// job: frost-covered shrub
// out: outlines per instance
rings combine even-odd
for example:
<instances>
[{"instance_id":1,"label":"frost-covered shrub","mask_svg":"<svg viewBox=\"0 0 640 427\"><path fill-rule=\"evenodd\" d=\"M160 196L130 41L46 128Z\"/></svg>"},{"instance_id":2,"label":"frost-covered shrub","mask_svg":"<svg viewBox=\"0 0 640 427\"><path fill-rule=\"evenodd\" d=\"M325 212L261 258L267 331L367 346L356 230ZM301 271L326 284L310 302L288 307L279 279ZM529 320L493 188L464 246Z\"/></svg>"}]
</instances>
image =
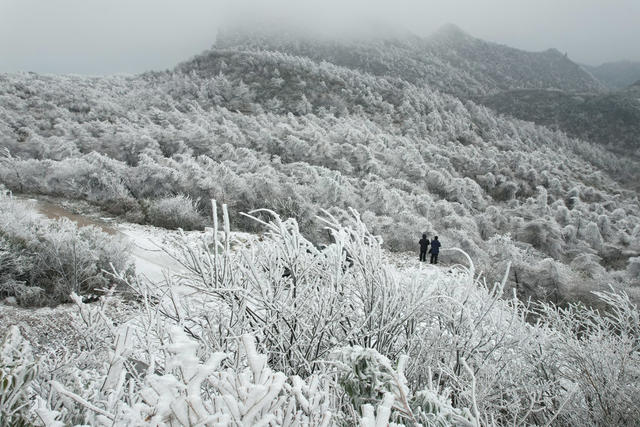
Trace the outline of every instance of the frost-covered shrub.
<instances>
[{"instance_id":1,"label":"frost-covered shrub","mask_svg":"<svg viewBox=\"0 0 640 427\"><path fill-rule=\"evenodd\" d=\"M508 181L499 184L495 188L494 187L490 193L496 200L503 201L508 201L514 199L516 195L520 188L519 188L518 184L512 181Z\"/></svg>"},{"instance_id":2,"label":"frost-covered shrub","mask_svg":"<svg viewBox=\"0 0 640 427\"><path fill-rule=\"evenodd\" d=\"M149 201L149 205L147 208L147 220L152 224L156 226L172 229L180 228L187 230L201 229L204 225L204 219L197 210L197 202L185 195L179 193L178 195L166 197Z\"/></svg>"},{"instance_id":3,"label":"frost-covered shrub","mask_svg":"<svg viewBox=\"0 0 640 427\"><path fill-rule=\"evenodd\" d=\"M69 295L73 292L80 294L91 293L95 290L108 287L112 280L105 271L122 271L127 269L128 255L128 244L92 226L78 228L72 221L64 219L47 223L43 232L35 233L39 241L37 244L27 243L27 247L37 250L35 268L30 273L30 282L35 285L44 289L45 293L55 301L67 301Z\"/></svg>"},{"instance_id":4,"label":"frost-covered shrub","mask_svg":"<svg viewBox=\"0 0 640 427\"><path fill-rule=\"evenodd\" d=\"M4 261L0 266L0 291L2 296L11 296L16 298L18 302L27 305L67 302L71 293L87 294L109 286L113 281L108 272L117 271L130 271L129 248L127 243L92 226L78 227L68 219L53 221L40 216L25 204L5 195L0 197L0 258Z\"/></svg>"},{"instance_id":5,"label":"frost-covered shrub","mask_svg":"<svg viewBox=\"0 0 640 427\"><path fill-rule=\"evenodd\" d=\"M558 205L555 214L555 218L559 225L565 226L569 223L571 218L569 209L565 206L564 205L560 205L559 207Z\"/></svg>"},{"instance_id":6,"label":"frost-covered shrub","mask_svg":"<svg viewBox=\"0 0 640 427\"><path fill-rule=\"evenodd\" d=\"M411 251L416 249L419 236L424 232L428 232L430 236L432 233L432 227L428 220L415 216L405 211L398 215L400 221L395 221L391 218L386 216L376 216L370 213L366 213L367 223L376 234L387 236L384 241L384 245L393 251Z\"/></svg>"},{"instance_id":7,"label":"frost-covered shrub","mask_svg":"<svg viewBox=\"0 0 640 427\"><path fill-rule=\"evenodd\" d=\"M427 174L425 181L430 191L443 197L446 197L450 190L451 181L451 177L444 174L438 171L434 170L430 170Z\"/></svg>"},{"instance_id":8,"label":"frost-covered shrub","mask_svg":"<svg viewBox=\"0 0 640 427\"><path fill-rule=\"evenodd\" d=\"M599 228L597 224L593 222L589 222L583 230L582 235L583 239L594 249L597 251L601 251L603 244L603 238Z\"/></svg>"},{"instance_id":9,"label":"frost-covered shrub","mask_svg":"<svg viewBox=\"0 0 640 427\"><path fill-rule=\"evenodd\" d=\"M597 219L597 223L601 236L606 240L612 240L611 231L612 233L611 221L608 215L600 215Z\"/></svg>"},{"instance_id":10,"label":"frost-covered shrub","mask_svg":"<svg viewBox=\"0 0 640 427\"><path fill-rule=\"evenodd\" d=\"M599 311L580 304L569 304L564 310L547 305L541 306L541 322L559 335L549 338L545 346L557 355L557 360L546 359L545 371L558 381L566 381L571 390L563 412L558 416L560 423L571 425L635 425L640 418L640 409L637 404L637 397L640 392L640 384L637 380L640 375L640 313L637 306L631 302L627 294L595 293L606 307Z\"/></svg>"},{"instance_id":11,"label":"frost-covered shrub","mask_svg":"<svg viewBox=\"0 0 640 427\"><path fill-rule=\"evenodd\" d=\"M38 306L44 304L49 301L42 288L35 286L29 286L23 281L18 281L12 278L4 276L0 279L0 296L9 298L8 301L13 301L22 306Z\"/></svg>"},{"instance_id":12,"label":"frost-covered shrub","mask_svg":"<svg viewBox=\"0 0 640 427\"><path fill-rule=\"evenodd\" d=\"M537 219L524 224L517 232L517 236L518 240L529 243L538 250L555 258L559 258L561 254L561 230L555 223L545 219Z\"/></svg>"},{"instance_id":13,"label":"frost-covered shrub","mask_svg":"<svg viewBox=\"0 0 640 427\"><path fill-rule=\"evenodd\" d=\"M566 194L565 204L569 209L573 209L578 206L581 202L580 194L581 196L580 188L576 187L571 188Z\"/></svg>"},{"instance_id":14,"label":"frost-covered shrub","mask_svg":"<svg viewBox=\"0 0 640 427\"><path fill-rule=\"evenodd\" d=\"M24 249L17 245L13 244L8 240L4 236L0 235L0 298L9 296L15 298L18 303L22 305L37 305L43 301L42 288L27 285L28 274L34 268L34 258Z\"/></svg>"},{"instance_id":15,"label":"frost-covered shrub","mask_svg":"<svg viewBox=\"0 0 640 427\"><path fill-rule=\"evenodd\" d=\"M99 339L104 345L94 346L84 352L85 360L91 362L102 362L81 370L72 364L57 372L55 380L41 381L42 391L49 393L50 399L36 398L34 411L40 421L48 420L44 425L62 425L81 423L98 426L125 425L188 426L195 425L303 425L328 426L332 419L327 380L314 375L305 379L295 376L288 377L269 368L267 355L257 352L253 337L246 334L233 340L234 349L227 352L208 352L201 341L178 325L157 324L155 331L162 337L148 363L137 360L153 343L130 326L114 327L102 306L87 306L76 297L85 327L102 332Z\"/></svg>"},{"instance_id":16,"label":"frost-covered shrub","mask_svg":"<svg viewBox=\"0 0 640 427\"><path fill-rule=\"evenodd\" d=\"M600 264L600 257L594 254L581 254L573 259L570 264L570 267L576 271L580 272L591 278L601 278L606 277L606 270Z\"/></svg>"},{"instance_id":17,"label":"frost-covered shrub","mask_svg":"<svg viewBox=\"0 0 640 427\"><path fill-rule=\"evenodd\" d=\"M404 423L430 426L434 425L474 425L478 422L467 408L454 408L451 403L451 390L438 390L430 381L428 387L414 394L409 388L403 371L407 358L402 356L398 363L398 367L394 368L388 359L374 350L357 346L341 348L334 351L331 358L336 361L338 372L338 383L349 398L351 404L356 411L362 414L361 421L362 425L383 425L392 420L396 423ZM377 417L372 416L374 407L377 407Z\"/></svg>"},{"instance_id":18,"label":"frost-covered shrub","mask_svg":"<svg viewBox=\"0 0 640 427\"><path fill-rule=\"evenodd\" d=\"M574 241L576 239L577 235L577 230L575 226L571 225L566 225L562 230L562 235L565 241L570 242Z\"/></svg>"},{"instance_id":19,"label":"frost-covered shrub","mask_svg":"<svg viewBox=\"0 0 640 427\"><path fill-rule=\"evenodd\" d=\"M378 237L371 235L355 211L346 227L326 213L322 219L332 234L332 243L320 250L302 236L294 219L282 220L269 211L264 213L264 235L250 246L231 250L228 213L223 207L223 240L219 231L217 209L213 203L214 227L199 241L178 233L165 247L186 269L164 283L128 282L140 305L128 309L125 322L112 321L107 309L121 297L106 295L96 304L86 304L74 297L80 313L72 325L80 335L66 350L47 353L32 384L35 398L31 403L32 422L99 425L128 424L187 425L213 423L238 425L259 423L313 425L343 424L382 425L449 425L633 425L639 415L635 400L640 372L639 311L624 294L595 294L608 308L600 312L577 303L561 309L548 303L533 308L505 295L506 283L511 273L507 262L500 282L486 284L478 275L471 258L446 270L408 266L401 269L385 260ZM507 236L495 236L490 242L497 255L501 249L515 255L521 283L539 284L551 280L563 286L572 278L570 269L548 258L528 270L522 268L532 259Z\"/></svg>"},{"instance_id":20,"label":"frost-covered shrub","mask_svg":"<svg viewBox=\"0 0 640 427\"><path fill-rule=\"evenodd\" d=\"M31 346L22 336L17 326L12 326L5 332L0 345L0 419L3 425L20 426L30 426L29 417L30 404L29 399L32 392L31 383L38 374L38 364L34 359Z\"/></svg>"},{"instance_id":21,"label":"frost-covered shrub","mask_svg":"<svg viewBox=\"0 0 640 427\"><path fill-rule=\"evenodd\" d=\"M634 281L636 284L640 282L640 257L633 257L629 258L626 270L626 273L630 280Z\"/></svg>"},{"instance_id":22,"label":"frost-covered shrub","mask_svg":"<svg viewBox=\"0 0 640 427\"><path fill-rule=\"evenodd\" d=\"M616 208L611 214L611 220L616 222L622 220L627 215L624 209L620 208Z\"/></svg>"},{"instance_id":23,"label":"frost-covered shrub","mask_svg":"<svg viewBox=\"0 0 640 427\"><path fill-rule=\"evenodd\" d=\"M489 173L478 175L475 178L476 182L486 191L489 192L493 190L496 185L497 182L495 176L490 171Z\"/></svg>"}]
</instances>

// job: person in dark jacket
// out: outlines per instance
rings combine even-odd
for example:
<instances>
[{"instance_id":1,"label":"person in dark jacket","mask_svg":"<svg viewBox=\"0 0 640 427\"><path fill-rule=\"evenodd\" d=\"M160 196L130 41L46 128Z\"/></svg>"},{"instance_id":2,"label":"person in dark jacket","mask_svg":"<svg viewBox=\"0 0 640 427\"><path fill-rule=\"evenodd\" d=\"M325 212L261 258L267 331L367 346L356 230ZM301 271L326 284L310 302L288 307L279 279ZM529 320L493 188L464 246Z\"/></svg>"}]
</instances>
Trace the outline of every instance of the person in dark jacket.
<instances>
[{"instance_id":1,"label":"person in dark jacket","mask_svg":"<svg viewBox=\"0 0 640 427\"><path fill-rule=\"evenodd\" d=\"M438 236L435 236L433 241L432 239L431 244L431 248L429 252L431 254L430 261L431 264L437 264L438 257L439 251L441 244L438 239Z\"/></svg>"},{"instance_id":2,"label":"person in dark jacket","mask_svg":"<svg viewBox=\"0 0 640 427\"><path fill-rule=\"evenodd\" d=\"M426 256L428 247L430 243L429 239L428 239L426 234L422 234L422 238L419 242L420 248L420 261L426 261Z\"/></svg>"}]
</instances>

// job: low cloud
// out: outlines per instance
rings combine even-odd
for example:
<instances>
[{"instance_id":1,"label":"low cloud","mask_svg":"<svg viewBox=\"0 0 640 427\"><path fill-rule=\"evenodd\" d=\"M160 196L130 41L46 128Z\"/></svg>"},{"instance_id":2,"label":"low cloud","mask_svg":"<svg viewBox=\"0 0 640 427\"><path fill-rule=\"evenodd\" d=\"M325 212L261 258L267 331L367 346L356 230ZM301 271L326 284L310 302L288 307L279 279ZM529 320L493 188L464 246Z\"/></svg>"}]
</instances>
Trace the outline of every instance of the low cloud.
<instances>
[{"instance_id":1,"label":"low cloud","mask_svg":"<svg viewBox=\"0 0 640 427\"><path fill-rule=\"evenodd\" d=\"M553 47L567 53L573 60L592 64L621 59L640 60L640 26L640 2L633 0L604 1L598 0L526 0L515 2L511 0L322 0L238 0L232 1L212 0L62 0L53 2L45 0L1 0L0 5L0 72L27 70L47 72L102 74L170 68L177 63L211 46L220 27L239 25L292 25L309 31L341 37L353 34L379 34L382 30L410 31L419 35L427 35L445 23L454 23L474 36L528 50L543 50Z\"/></svg>"}]
</instances>

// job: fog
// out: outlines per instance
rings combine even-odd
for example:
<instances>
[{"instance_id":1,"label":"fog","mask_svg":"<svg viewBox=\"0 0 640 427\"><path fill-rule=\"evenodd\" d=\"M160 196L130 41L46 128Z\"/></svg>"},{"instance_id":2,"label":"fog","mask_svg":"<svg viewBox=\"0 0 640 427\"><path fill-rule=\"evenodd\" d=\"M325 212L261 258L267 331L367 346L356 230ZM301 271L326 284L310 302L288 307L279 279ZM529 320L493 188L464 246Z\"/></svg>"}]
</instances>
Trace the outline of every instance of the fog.
<instances>
[{"instance_id":1,"label":"fog","mask_svg":"<svg viewBox=\"0 0 640 427\"><path fill-rule=\"evenodd\" d=\"M166 69L210 47L219 28L240 23L251 26L256 22L266 22L271 25L296 23L299 27L340 37L354 33L378 33L382 31L409 31L424 37L445 23L454 23L473 36L527 50L540 51L553 47L568 54L573 61L594 65L604 62L626 59L640 61L640 0L401 0L238 0L234 1L206 0L0 0L0 72L25 71L92 74L131 73L154 69Z\"/></svg>"}]
</instances>

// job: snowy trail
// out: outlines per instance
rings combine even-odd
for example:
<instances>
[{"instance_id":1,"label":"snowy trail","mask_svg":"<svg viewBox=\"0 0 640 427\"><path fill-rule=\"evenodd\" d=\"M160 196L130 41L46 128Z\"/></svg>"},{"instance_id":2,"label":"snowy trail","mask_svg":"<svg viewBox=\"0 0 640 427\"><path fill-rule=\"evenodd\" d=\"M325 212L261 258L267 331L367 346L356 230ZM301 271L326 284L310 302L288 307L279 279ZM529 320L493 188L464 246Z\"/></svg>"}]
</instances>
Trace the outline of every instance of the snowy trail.
<instances>
[{"instance_id":1,"label":"snowy trail","mask_svg":"<svg viewBox=\"0 0 640 427\"><path fill-rule=\"evenodd\" d=\"M109 234L126 240L132 243L132 258L135 264L137 274L155 283L164 280L166 273L173 273L183 271L183 267L161 249L163 238L169 231L153 227L127 223L115 223L109 218L96 218L74 213L58 205L45 201L30 199L36 209L40 214L52 219L67 218L82 226L94 225Z\"/></svg>"},{"instance_id":2,"label":"snowy trail","mask_svg":"<svg viewBox=\"0 0 640 427\"><path fill-rule=\"evenodd\" d=\"M136 268L136 273L155 283L164 280L166 273L173 273L184 271L184 268L170 256L161 249L162 245L162 240L157 229L153 233L153 229L147 226L141 226L133 224L119 224L117 227L118 232L132 243L132 255Z\"/></svg>"},{"instance_id":3,"label":"snowy trail","mask_svg":"<svg viewBox=\"0 0 640 427\"><path fill-rule=\"evenodd\" d=\"M129 223L118 223L109 218L79 214L73 212L59 205L46 201L34 199L28 199L39 213L51 219L67 218L75 222L80 226L94 225L109 234L126 240L132 244L131 256L135 264L136 274L154 283L165 281L165 275L185 272L185 268L161 249L166 237L177 232L152 226ZM417 258L417 252L408 252L396 253L384 251L386 261L401 269L418 269L426 271L449 269L450 265L442 264L435 265L419 262ZM237 232L232 232L232 239L245 243L251 241L255 236L249 233Z\"/></svg>"}]
</instances>

